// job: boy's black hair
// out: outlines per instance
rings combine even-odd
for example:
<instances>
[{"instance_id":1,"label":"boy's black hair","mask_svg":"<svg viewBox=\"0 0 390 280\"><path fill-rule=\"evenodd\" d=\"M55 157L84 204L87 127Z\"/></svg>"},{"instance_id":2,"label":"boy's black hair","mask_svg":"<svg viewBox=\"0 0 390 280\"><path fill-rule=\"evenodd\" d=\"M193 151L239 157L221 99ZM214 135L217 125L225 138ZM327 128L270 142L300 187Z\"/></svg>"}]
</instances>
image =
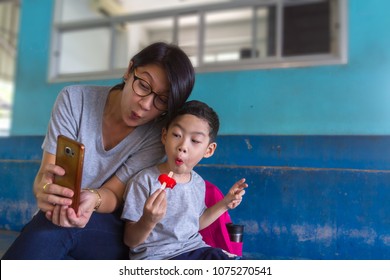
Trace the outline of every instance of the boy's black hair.
<instances>
[{"instance_id":1,"label":"boy's black hair","mask_svg":"<svg viewBox=\"0 0 390 280\"><path fill-rule=\"evenodd\" d=\"M193 100L191 101L187 101L169 120L166 125L167 130L169 126L173 120L179 116L187 114L193 115L197 117L206 121L209 125L210 131L209 130L210 143L215 142L219 129L220 124L219 122L219 118L216 112L209 106L205 103L197 100Z\"/></svg>"}]
</instances>

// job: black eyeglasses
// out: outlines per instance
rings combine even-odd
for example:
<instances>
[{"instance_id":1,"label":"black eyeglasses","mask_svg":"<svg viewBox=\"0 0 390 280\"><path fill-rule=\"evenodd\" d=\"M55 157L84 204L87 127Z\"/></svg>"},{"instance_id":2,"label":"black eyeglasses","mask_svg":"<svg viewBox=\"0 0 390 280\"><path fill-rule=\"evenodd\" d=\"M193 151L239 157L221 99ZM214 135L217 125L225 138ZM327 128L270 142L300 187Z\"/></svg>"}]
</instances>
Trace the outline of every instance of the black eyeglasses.
<instances>
[{"instance_id":1,"label":"black eyeglasses","mask_svg":"<svg viewBox=\"0 0 390 280\"><path fill-rule=\"evenodd\" d=\"M136 71L134 69L134 74L133 72L134 77L132 85L133 90L137 95L141 97L145 97L151 94L154 94L153 105L160 111L166 111L168 108L168 96L160 94L157 93L153 91L151 85L146 81L136 75Z\"/></svg>"}]
</instances>

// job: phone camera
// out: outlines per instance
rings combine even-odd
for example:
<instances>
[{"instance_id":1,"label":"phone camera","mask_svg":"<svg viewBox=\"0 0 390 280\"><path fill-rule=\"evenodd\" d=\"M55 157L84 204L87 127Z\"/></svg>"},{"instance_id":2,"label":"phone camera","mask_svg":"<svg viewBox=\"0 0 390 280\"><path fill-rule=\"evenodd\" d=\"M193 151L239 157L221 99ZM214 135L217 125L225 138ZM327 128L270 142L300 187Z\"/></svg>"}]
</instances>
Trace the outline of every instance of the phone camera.
<instances>
[{"instance_id":1,"label":"phone camera","mask_svg":"<svg viewBox=\"0 0 390 280\"><path fill-rule=\"evenodd\" d=\"M74 151L69 147L65 147L65 154L68 156L73 157L74 155Z\"/></svg>"}]
</instances>

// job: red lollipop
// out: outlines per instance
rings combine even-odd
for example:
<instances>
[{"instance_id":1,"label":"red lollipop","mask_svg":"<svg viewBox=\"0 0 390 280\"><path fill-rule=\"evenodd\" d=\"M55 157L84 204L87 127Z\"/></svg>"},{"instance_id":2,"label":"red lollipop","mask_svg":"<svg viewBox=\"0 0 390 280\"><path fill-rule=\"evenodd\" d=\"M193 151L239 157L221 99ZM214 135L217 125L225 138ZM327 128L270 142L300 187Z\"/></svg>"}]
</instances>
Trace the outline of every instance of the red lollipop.
<instances>
[{"instance_id":1,"label":"red lollipop","mask_svg":"<svg viewBox=\"0 0 390 280\"><path fill-rule=\"evenodd\" d=\"M165 189L166 187L172 189L173 189L176 184L176 183L175 179L172 178L173 174L172 170L168 175L166 174L161 174L158 178L159 182L162 184L161 189Z\"/></svg>"}]
</instances>

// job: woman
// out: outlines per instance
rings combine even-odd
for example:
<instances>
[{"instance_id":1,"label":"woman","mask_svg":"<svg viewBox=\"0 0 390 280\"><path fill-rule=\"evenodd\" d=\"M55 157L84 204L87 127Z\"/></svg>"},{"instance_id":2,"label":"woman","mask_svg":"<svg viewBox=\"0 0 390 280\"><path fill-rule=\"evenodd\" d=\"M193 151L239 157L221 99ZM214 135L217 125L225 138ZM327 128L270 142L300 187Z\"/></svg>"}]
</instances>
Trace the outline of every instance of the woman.
<instances>
[{"instance_id":1,"label":"woman","mask_svg":"<svg viewBox=\"0 0 390 280\"><path fill-rule=\"evenodd\" d=\"M33 190L40 210L24 228L19 236L4 255L2 259L126 259L128 250L123 243L123 223L120 218L125 184L129 178L143 168L154 165L164 158L164 150L160 139L161 129L166 119L185 103L192 90L195 78L194 69L186 54L176 46L163 43L155 43L142 50L131 59L122 83L111 88L98 86L72 86L64 88L59 95L53 109L46 136L42 145L43 153L41 165L34 182ZM73 191L53 183L54 176L64 175L64 169L55 165L56 139L61 134L85 144L84 166L79 209L77 213L70 207Z\"/></svg>"}]
</instances>

